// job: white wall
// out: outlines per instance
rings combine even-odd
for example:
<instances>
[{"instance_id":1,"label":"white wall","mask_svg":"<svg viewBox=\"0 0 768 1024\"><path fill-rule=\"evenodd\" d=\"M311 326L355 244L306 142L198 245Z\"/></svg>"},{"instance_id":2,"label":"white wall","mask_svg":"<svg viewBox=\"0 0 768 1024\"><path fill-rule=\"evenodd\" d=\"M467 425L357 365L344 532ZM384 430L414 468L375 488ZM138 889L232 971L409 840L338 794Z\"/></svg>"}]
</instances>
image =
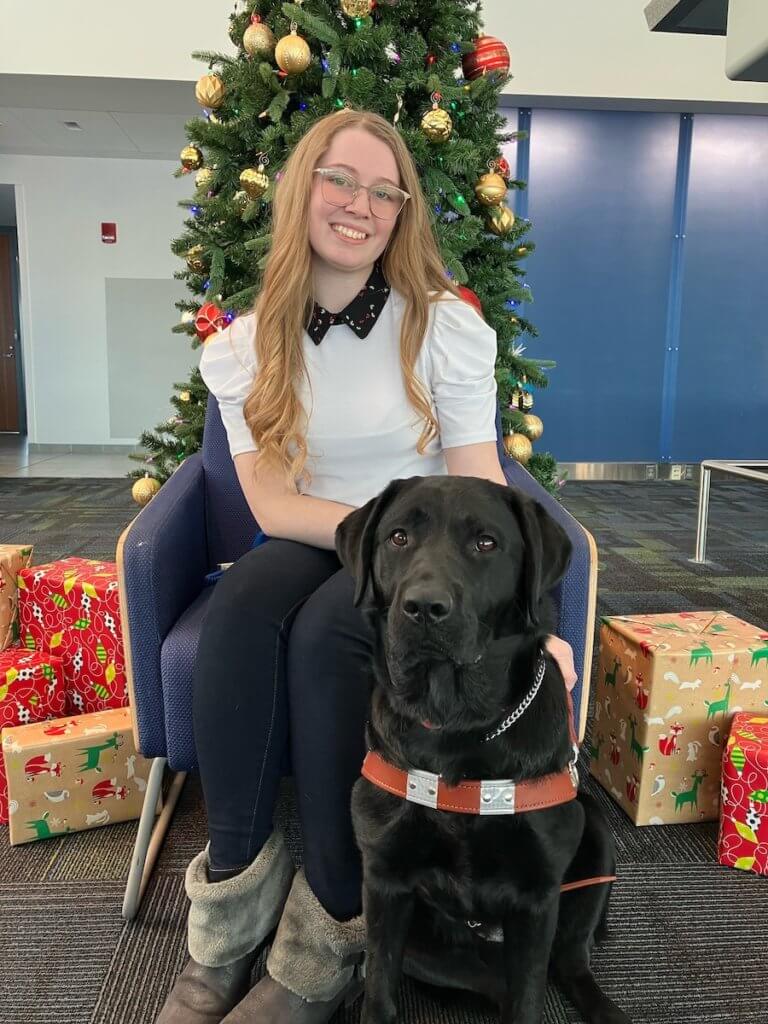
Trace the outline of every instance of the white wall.
<instances>
[{"instance_id":1,"label":"white wall","mask_svg":"<svg viewBox=\"0 0 768 1024\"><path fill-rule=\"evenodd\" d=\"M511 49L513 79L506 92L535 101L553 99L558 106L562 98L635 101L621 106L664 104L693 109L707 103L768 104L768 84L729 81L725 75L726 37L721 37L649 32L643 12L648 0L485 0L486 32L501 36Z\"/></svg>"},{"instance_id":2,"label":"white wall","mask_svg":"<svg viewBox=\"0 0 768 1024\"><path fill-rule=\"evenodd\" d=\"M105 278L160 279L167 282L182 264L170 251L170 240L181 233L184 213L175 203L190 194L190 180L171 177L176 164L158 161L54 158L4 155L0 159L0 183L16 184L20 266L22 349L30 442L61 444L132 444L137 438L110 436ZM158 405L154 417L145 426L150 428L173 412L167 400L173 380L183 380L200 353L193 353L185 336L170 334L170 327L178 321L178 311L169 303L166 322L148 325L174 352L175 370L164 380L155 383ZM117 221L118 244L101 243L100 222ZM135 310L135 331L146 329L140 308ZM155 380L157 369L150 364L145 370Z\"/></svg>"},{"instance_id":3,"label":"white wall","mask_svg":"<svg viewBox=\"0 0 768 1024\"><path fill-rule=\"evenodd\" d=\"M514 79L506 90L512 96L558 100L600 98L627 100L643 104L658 102L768 104L768 84L730 82L724 74L726 38L650 33L642 13L648 0L485 0L483 8L487 33L501 36L512 51ZM79 0L47 5L42 23L38 5L12 0L0 0L0 19L4 43L0 57L0 75L59 75L194 82L205 68L189 56L193 50L235 51L227 32L233 0L133 0L129 8L105 4L103 0Z\"/></svg>"}]
</instances>

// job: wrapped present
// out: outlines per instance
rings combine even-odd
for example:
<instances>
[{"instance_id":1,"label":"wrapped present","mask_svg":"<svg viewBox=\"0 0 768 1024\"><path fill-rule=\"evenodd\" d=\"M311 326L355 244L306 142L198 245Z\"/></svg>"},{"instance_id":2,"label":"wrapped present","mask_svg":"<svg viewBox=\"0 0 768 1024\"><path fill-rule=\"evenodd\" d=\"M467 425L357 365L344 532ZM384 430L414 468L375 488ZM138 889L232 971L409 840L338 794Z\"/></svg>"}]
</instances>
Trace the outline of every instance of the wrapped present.
<instances>
[{"instance_id":1,"label":"wrapped present","mask_svg":"<svg viewBox=\"0 0 768 1024\"><path fill-rule=\"evenodd\" d=\"M128 697L121 629L116 564L79 558L67 559L26 569L19 573L19 613L22 644L29 649L49 651L61 657L64 669L69 714L86 713L127 706Z\"/></svg>"},{"instance_id":2,"label":"wrapped present","mask_svg":"<svg viewBox=\"0 0 768 1024\"><path fill-rule=\"evenodd\" d=\"M768 715L737 713L733 717L722 760L722 792L718 846L719 864L768 875Z\"/></svg>"},{"instance_id":3,"label":"wrapped present","mask_svg":"<svg viewBox=\"0 0 768 1024\"><path fill-rule=\"evenodd\" d=\"M151 763L136 752L129 709L123 708L4 730L2 742L8 781L11 846L140 817Z\"/></svg>"},{"instance_id":4,"label":"wrapped present","mask_svg":"<svg viewBox=\"0 0 768 1024\"><path fill-rule=\"evenodd\" d=\"M18 641L18 600L17 575L21 570L29 567L32 560L33 550L32 546L0 545L0 652Z\"/></svg>"},{"instance_id":5,"label":"wrapped present","mask_svg":"<svg viewBox=\"0 0 768 1024\"><path fill-rule=\"evenodd\" d=\"M722 611L608 617L601 621L598 672L595 688L595 717L592 730L591 772L637 825L682 823L717 819L719 813L721 756L730 718L736 710L756 711L763 707L762 679L768 668L768 632Z\"/></svg>"},{"instance_id":6,"label":"wrapped present","mask_svg":"<svg viewBox=\"0 0 768 1024\"><path fill-rule=\"evenodd\" d=\"M0 653L0 735L5 727L17 726L54 718L63 714L65 710L65 691L62 666L60 659L43 653L27 651L19 647L12 647ZM0 823L8 822L8 811L5 773L3 759L0 755Z\"/></svg>"}]
</instances>

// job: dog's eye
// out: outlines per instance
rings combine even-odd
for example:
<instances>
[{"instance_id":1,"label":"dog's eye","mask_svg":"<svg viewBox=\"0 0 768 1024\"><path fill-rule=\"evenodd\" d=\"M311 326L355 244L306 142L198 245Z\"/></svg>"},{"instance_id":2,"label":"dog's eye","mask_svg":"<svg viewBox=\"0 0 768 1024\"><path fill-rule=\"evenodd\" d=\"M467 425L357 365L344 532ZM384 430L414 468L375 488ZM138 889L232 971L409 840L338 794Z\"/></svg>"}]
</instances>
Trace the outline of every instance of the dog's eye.
<instances>
[{"instance_id":1,"label":"dog's eye","mask_svg":"<svg viewBox=\"0 0 768 1024\"><path fill-rule=\"evenodd\" d=\"M408 537L405 531L401 529L396 529L390 534L389 541L395 546L403 547L407 545L408 541Z\"/></svg>"},{"instance_id":2,"label":"dog's eye","mask_svg":"<svg viewBox=\"0 0 768 1024\"><path fill-rule=\"evenodd\" d=\"M494 550L497 546L495 539L488 535L481 535L476 542L476 549L481 552Z\"/></svg>"}]
</instances>

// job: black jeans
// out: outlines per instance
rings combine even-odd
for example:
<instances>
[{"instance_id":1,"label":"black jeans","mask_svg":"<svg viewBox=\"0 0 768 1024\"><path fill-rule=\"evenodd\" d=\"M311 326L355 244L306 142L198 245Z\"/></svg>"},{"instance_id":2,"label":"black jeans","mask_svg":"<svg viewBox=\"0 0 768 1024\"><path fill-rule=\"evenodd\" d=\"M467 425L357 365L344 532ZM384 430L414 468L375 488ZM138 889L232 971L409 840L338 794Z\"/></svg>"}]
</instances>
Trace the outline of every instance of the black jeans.
<instances>
[{"instance_id":1,"label":"black jeans","mask_svg":"<svg viewBox=\"0 0 768 1024\"><path fill-rule=\"evenodd\" d=\"M364 731L372 683L370 656L373 639L369 625L352 602L354 583L334 552L289 540L273 539L242 556L216 583L202 627L195 670L193 714L196 745L208 819L211 867L240 869L252 862L271 833L282 764L289 744L304 846L304 869L312 890L329 913L341 921L361 912L361 864L351 825L350 796L365 754Z\"/></svg>"}]
</instances>

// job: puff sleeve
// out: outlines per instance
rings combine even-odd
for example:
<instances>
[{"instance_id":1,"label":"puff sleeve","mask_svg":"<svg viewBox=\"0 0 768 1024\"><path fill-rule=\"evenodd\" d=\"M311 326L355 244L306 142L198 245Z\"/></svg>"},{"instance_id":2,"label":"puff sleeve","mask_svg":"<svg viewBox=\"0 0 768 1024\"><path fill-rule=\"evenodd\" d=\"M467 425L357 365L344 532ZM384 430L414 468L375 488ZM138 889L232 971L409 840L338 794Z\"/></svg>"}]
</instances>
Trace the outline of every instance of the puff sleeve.
<instances>
[{"instance_id":1,"label":"puff sleeve","mask_svg":"<svg viewBox=\"0 0 768 1024\"><path fill-rule=\"evenodd\" d=\"M449 295L434 304L435 310L430 338L431 388L440 430L441 444L444 448L496 440L497 383L495 377L495 365L497 350L497 336L473 307Z\"/></svg>"},{"instance_id":2,"label":"puff sleeve","mask_svg":"<svg viewBox=\"0 0 768 1024\"><path fill-rule=\"evenodd\" d=\"M201 375L210 392L216 397L227 436L232 457L242 453L258 451L244 418L243 405L251 389L256 370L256 361L253 343L255 328L255 314L249 314L237 318L224 330L210 337L204 346L199 366Z\"/></svg>"}]
</instances>

